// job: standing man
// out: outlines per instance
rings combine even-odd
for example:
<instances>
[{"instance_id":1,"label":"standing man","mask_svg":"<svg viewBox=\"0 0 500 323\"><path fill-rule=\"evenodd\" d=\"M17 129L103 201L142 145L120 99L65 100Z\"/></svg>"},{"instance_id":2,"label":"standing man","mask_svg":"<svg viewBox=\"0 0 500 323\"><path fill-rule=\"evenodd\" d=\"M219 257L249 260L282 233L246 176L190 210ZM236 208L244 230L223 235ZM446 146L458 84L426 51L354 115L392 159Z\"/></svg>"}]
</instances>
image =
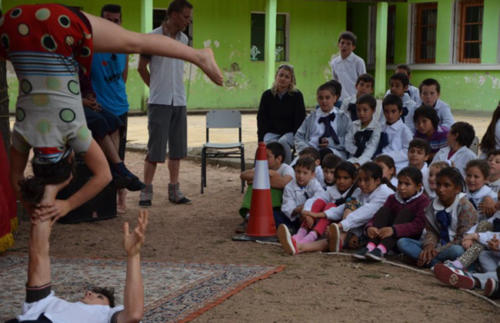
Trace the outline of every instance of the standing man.
<instances>
[{"instance_id":1,"label":"standing man","mask_svg":"<svg viewBox=\"0 0 500 323\"><path fill-rule=\"evenodd\" d=\"M128 55L117 53L94 53L92 64L91 76L91 80L98 102L104 109L118 117L122 121L124 126L119 129L119 132L111 136L111 138L121 160L124 162L126 143L128 112L129 108L126 91L126 87L125 83L127 79L128 69ZM119 25L122 25L121 5L107 4L102 7L101 12L101 17ZM123 188L118 191L117 198L117 213L125 213L126 209L126 189Z\"/></svg>"},{"instance_id":2,"label":"standing man","mask_svg":"<svg viewBox=\"0 0 500 323\"><path fill-rule=\"evenodd\" d=\"M149 134L148 151L144 166L144 181L146 188L141 191L139 206L151 206L153 193L152 181L157 167L157 163L163 163L166 158L166 146L168 142L168 166L170 177L168 188L168 196L170 201L177 204L188 204L192 202L181 193L179 186L179 178L180 160L187 156L187 129L186 98L183 80L184 64L183 60L162 57L141 55L138 66L138 71L146 85L150 86L150 94L148 104L148 130ZM161 26L153 30L151 34L159 34L172 38L185 44L189 43L188 38L182 31L191 23L193 6L187 0L175 0L170 3L166 13L166 19Z\"/></svg>"}]
</instances>

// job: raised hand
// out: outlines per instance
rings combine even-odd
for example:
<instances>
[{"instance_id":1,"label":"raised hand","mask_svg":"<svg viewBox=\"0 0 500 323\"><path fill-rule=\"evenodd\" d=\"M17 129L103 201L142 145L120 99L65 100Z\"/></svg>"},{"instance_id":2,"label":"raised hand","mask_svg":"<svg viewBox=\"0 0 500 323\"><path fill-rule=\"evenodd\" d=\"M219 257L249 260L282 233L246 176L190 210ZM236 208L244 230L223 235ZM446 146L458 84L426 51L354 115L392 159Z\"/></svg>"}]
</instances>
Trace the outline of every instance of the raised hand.
<instances>
[{"instance_id":1,"label":"raised hand","mask_svg":"<svg viewBox=\"0 0 500 323\"><path fill-rule=\"evenodd\" d=\"M138 224L132 232L129 231L129 223L125 222L123 225L124 236L123 237L123 245L124 249L129 257L139 254L141 248L144 243L145 239L145 232L147 227L148 221L148 214L147 210L140 210L138 218Z\"/></svg>"}]
</instances>

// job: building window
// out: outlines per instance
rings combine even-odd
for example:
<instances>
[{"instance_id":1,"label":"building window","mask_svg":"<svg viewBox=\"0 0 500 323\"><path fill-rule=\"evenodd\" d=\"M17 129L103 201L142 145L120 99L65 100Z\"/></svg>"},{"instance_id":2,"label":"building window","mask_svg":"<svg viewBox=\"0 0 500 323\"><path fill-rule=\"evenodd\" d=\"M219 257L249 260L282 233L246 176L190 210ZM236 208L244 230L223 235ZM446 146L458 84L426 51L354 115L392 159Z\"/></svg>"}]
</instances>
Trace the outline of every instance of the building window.
<instances>
[{"instance_id":1,"label":"building window","mask_svg":"<svg viewBox=\"0 0 500 323\"><path fill-rule=\"evenodd\" d=\"M388 9L388 13L387 34L387 44L386 63L389 64L394 64L395 50L395 27L396 11L396 7L395 5L391 5Z\"/></svg>"},{"instance_id":2,"label":"building window","mask_svg":"<svg viewBox=\"0 0 500 323\"><path fill-rule=\"evenodd\" d=\"M415 5L416 12L415 23L415 44L414 59L415 63L434 63L435 61L436 38L437 14L437 3L422 3Z\"/></svg>"},{"instance_id":3,"label":"building window","mask_svg":"<svg viewBox=\"0 0 500 323\"><path fill-rule=\"evenodd\" d=\"M483 8L483 0L464 0L460 2L459 30L458 61L464 63L480 63L480 57L482 41Z\"/></svg>"},{"instance_id":4,"label":"building window","mask_svg":"<svg viewBox=\"0 0 500 323\"><path fill-rule=\"evenodd\" d=\"M153 9L153 29L160 27L165 19L166 13L166 9L162 9L156 8L158 9ZM193 23L191 22L186 29L182 32L187 35L188 39L188 45L192 47L193 45Z\"/></svg>"},{"instance_id":5,"label":"building window","mask_svg":"<svg viewBox=\"0 0 500 323\"><path fill-rule=\"evenodd\" d=\"M253 61L264 61L265 45L265 13L251 13L251 40L250 59ZM288 15L284 13L278 13L276 19L276 47L275 49L276 61L288 61Z\"/></svg>"}]
</instances>

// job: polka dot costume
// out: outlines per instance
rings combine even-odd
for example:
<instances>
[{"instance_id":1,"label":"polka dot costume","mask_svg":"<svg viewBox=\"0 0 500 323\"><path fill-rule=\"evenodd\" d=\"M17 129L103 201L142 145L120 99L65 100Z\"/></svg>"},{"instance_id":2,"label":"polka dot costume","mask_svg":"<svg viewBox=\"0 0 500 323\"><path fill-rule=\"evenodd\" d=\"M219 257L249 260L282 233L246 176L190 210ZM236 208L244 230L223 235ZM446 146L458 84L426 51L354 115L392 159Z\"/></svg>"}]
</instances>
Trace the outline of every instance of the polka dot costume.
<instances>
[{"instance_id":1,"label":"polka dot costume","mask_svg":"<svg viewBox=\"0 0 500 323\"><path fill-rule=\"evenodd\" d=\"M91 135L87 128L81 100L78 73L80 68L86 75L90 70L93 49L91 25L82 13L75 12L64 6L55 4L44 4L42 5L22 5L11 9L0 18L0 57L11 60L19 80L19 93L16 105L16 121L14 126L13 145L18 150L24 152L31 147L63 147L69 145L77 152L85 152L90 145Z\"/></svg>"}]
</instances>

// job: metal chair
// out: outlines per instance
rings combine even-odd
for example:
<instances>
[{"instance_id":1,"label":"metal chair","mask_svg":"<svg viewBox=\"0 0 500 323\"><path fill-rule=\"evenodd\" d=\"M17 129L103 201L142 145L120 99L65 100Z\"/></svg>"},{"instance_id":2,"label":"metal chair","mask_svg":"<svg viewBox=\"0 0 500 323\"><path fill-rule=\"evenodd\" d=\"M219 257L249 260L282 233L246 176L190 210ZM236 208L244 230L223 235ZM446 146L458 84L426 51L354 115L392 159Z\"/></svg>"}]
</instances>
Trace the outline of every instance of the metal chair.
<instances>
[{"instance_id":1,"label":"metal chair","mask_svg":"<svg viewBox=\"0 0 500 323\"><path fill-rule=\"evenodd\" d=\"M203 146L201 152L201 193L203 194L206 183L206 166L208 158L239 158L241 162L241 171L245 171L244 145L242 141L241 115L239 111L233 110L211 110L206 115L206 142ZM238 142L220 143L214 143L210 142L209 131L212 128L238 128ZM245 184L243 180L241 182L241 191L243 194Z\"/></svg>"}]
</instances>

